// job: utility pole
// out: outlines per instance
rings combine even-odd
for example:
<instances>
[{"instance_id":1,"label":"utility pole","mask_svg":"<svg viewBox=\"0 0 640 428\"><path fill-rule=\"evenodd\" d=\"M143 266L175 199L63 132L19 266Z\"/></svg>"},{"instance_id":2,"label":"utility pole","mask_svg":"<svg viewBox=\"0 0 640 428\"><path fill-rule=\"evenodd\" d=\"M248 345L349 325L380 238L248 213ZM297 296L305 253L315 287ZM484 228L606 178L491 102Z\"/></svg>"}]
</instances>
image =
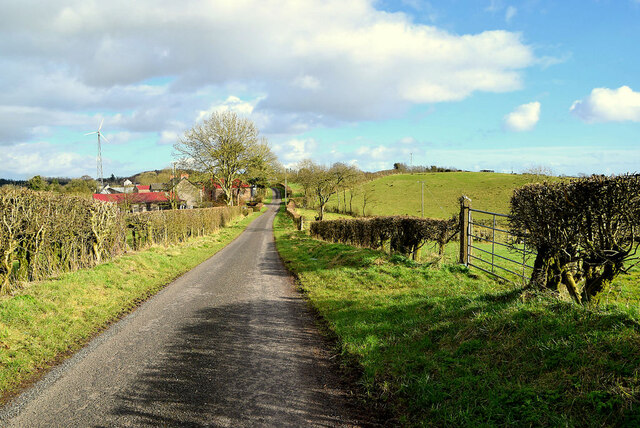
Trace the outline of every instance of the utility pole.
<instances>
[{"instance_id":1,"label":"utility pole","mask_svg":"<svg viewBox=\"0 0 640 428\"><path fill-rule=\"evenodd\" d=\"M287 169L285 166L284 171L284 176L285 178L284 183L284 198L285 206L286 208L287 202Z\"/></svg>"},{"instance_id":2,"label":"utility pole","mask_svg":"<svg viewBox=\"0 0 640 428\"><path fill-rule=\"evenodd\" d=\"M411 151L410 156L410 167L412 167L412 155L413 155Z\"/></svg>"},{"instance_id":3,"label":"utility pole","mask_svg":"<svg viewBox=\"0 0 640 428\"><path fill-rule=\"evenodd\" d=\"M173 164L173 172L171 182L171 189L170 194L172 209L176 209L177 207L177 198L175 188L176 190L176 182L177 184L176 177L176 161L175 161L171 163Z\"/></svg>"},{"instance_id":4,"label":"utility pole","mask_svg":"<svg viewBox=\"0 0 640 428\"><path fill-rule=\"evenodd\" d=\"M421 183L421 215L424 219L424 185L425 181L418 181L418 183Z\"/></svg>"}]
</instances>

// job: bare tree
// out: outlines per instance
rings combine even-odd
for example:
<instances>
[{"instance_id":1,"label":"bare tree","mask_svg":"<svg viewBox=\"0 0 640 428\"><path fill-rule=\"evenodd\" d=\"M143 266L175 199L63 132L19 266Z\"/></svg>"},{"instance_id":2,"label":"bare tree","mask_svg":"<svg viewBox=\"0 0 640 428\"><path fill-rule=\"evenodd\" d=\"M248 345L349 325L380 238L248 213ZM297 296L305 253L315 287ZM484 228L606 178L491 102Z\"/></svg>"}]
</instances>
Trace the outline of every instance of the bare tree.
<instances>
[{"instance_id":1,"label":"bare tree","mask_svg":"<svg viewBox=\"0 0 640 428\"><path fill-rule=\"evenodd\" d=\"M331 172L335 179L337 189L338 209L339 211L340 201L339 191L342 191L343 195L343 210L346 214L346 190L353 187L360 172L357 167L338 162L331 167Z\"/></svg>"},{"instance_id":2,"label":"bare tree","mask_svg":"<svg viewBox=\"0 0 640 428\"><path fill-rule=\"evenodd\" d=\"M235 112L226 111L214 113L201 123L195 125L174 145L175 153L180 159L182 166L203 173L221 188L226 198L228 205L233 205L233 189L239 178L250 179L252 174L265 174L264 170L276 161L275 155L271 151L266 140L260 136L257 128L251 120L238 116Z\"/></svg>"},{"instance_id":3,"label":"bare tree","mask_svg":"<svg viewBox=\"0 0 640 428\"><path fill-rule=\"evenodd\" d=\"M363 216L366 216L366 208L367 204L374 202L375 196L374 190L372 186L366 186L366 184L363 184L361 188L362 192L363 200L362 208Z\"/></svg>"},{"instance_id":4,"label":"bare tree","mask_svg":"<svg viewBox=\"0 0 640 428\"><path fill-rule=\"evenodd\" d=\"M330 197L338 191L345 178L346 165L339 163L334 164L331 168L317 164L310 160L306 160L301 163L302 168L299 168L298 179L306 193L313 194L318 204L318 220L322 220L324 216L325 207Z\"/></svg>"}]
</instances>

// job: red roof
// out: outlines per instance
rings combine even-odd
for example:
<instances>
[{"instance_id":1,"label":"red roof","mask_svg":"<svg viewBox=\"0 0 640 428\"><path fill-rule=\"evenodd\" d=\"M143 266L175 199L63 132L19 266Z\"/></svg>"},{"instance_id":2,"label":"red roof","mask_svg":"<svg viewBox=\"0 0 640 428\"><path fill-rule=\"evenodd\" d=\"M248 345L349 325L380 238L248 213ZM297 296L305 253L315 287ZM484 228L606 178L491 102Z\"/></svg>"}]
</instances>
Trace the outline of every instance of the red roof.
<instances>
[{"instance_id":1,"label":"red roof","mask_svg":"<svg viewBox=\"0 0 640 428\"><path fill-rule=\"evenodd\" d=\"M250 188L251 186L250 184L244 183L237 179L233 182L232 188L235 189L239 187L246 188ZM215 182L213 184L215 188L220 189L221 187L219 183Z\"/></svg>"},{"instance_id":2,"label":"red roof","mask_svg":"<svg viewBox=\"0 0 640 428\"><path fill-rule=\"evenodd\" d=\"M130 193L126 194L122 193L112 194L93 194L93 199L95 200L107 202L115 202L117 203L126 202L134 204L143 203L155 203L170 202L164 192L153 192L151 193Z\"/></svg>"},{"instance_id":3,"label":"red roof","mask_svg":"<svg viewBox=\"0 0 640 428\"><path fill-rule=\"evenodd\" d=\"M150 189L150 185L137 185L136 187L140 190L145 190L149 191Z\"/></svg>"}]
</instances>

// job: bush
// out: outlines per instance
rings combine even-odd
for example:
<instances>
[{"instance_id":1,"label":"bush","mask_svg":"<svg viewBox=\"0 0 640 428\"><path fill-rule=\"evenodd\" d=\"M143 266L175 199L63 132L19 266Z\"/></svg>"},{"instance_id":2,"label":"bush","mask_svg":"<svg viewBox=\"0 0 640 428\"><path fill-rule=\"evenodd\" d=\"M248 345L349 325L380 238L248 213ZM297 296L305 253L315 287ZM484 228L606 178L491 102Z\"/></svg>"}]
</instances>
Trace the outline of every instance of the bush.
<instances>
[{"instance_id":1,"label":"bush","mask_svg":"<svg viewBox=\"0 0 640 428\"><path fill-rule=\"evenodd\" d=\"M311 226L311 235L325 240L376 249L383 249L388 242L390 252L406 255L412 255L416 259L418 250L428 241L436 241L439 246L439 255L444 255L444 246L458 233L459 223L457 216L446 220L397 216L354 219L348 219L314 222Z\"/></svg>"},{"instance_id":2,"label":"bush","mask_svg":"<svg viewBox=\"0 0 640 428\"><path fill-rule=\"evenodd\" d=\"M304 226L304 222L303 218L296 210L296 204L294 200L290 200L287 205L286 210L287 215L293 219L294 223L296 226L297 230L303 230Z\"/></svg>"},{"instance_id":3,"label":"bush","mask_svg":"<svg viewBox=\"0 0 640 428\"><path fill-rule=\"evenodd\" d=\"M126 226L132 230L132 247L137 250L153 244L168 245L182 242L192 237L213 233L228 224L230 220L243 213L243 207L234 206L230 207L219 207L184 210L169 210L127 214Z\"/></svg>"},{"instance_id":4,"label":"bush","mask_svg":"<svg viewBox=\"0 0 640 428\"><path fill-rule=\"evenodd\" d=\"M84 198L16 188L2 188L0 192L0 292L6 292L11 284L21 281L39 280L57 273L90 266L119 254L124 248L124 224L116 206L94 202Z\"/></svg>"},{"instance_id":5,"label":"bush","mask_svg":"<svg viewBox=\"0 0 640 428\"><path fill-rule=\"evenodd\" d=\"M0 189L0 293L9 292L11 286L19 282L39 280L59 273L92 266L121 254L127 248L127 227L132 233L131 245L135 250L154 244L167 245L183 241L188 238L214 232L242 212L241 207L229 207L187 210L158 211L135 214L122 214L115 204L93 201L82 197L65 195L49 192L37 192L21 188L7 187Z\"/></svg>"},{"instance_id":6,"label":"bush","mask_svg":"<svg viewBox=\"0 0 640 428\"><path fill-rule=\"evenodd\" d=\"M606 288L618 274L625 271L626 264L636 256L640 235L640 175L611 176L593 176L568 182L531 184L516 190L511 200L511 213L510 226L513 233L526 239L528 244L538 250L530 282L532 286L557 291L562 284L576 302L587 302Z\"/></svg>"}]
</instances>

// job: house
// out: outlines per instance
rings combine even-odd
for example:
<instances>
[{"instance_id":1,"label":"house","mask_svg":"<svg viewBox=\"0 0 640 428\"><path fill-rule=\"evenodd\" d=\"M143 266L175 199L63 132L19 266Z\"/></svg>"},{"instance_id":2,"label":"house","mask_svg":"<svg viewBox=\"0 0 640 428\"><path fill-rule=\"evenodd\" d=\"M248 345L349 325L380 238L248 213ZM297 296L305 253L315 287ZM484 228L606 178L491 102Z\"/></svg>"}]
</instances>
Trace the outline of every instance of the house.
<instances>
[{"instance_id":1,"label":"house","mask_svg":"<svg viewBox=\"0 0 640 428\"><path fill-rule=\"evenodd\" d=\"M252 187L250 184L244 183L241 180L235 179L232 186L232 191L234 199L246 200L251 199L252 195ZM212 201L224 201L225 197L224 192L219 184L211 180L211 187L206 190L207 194L206 196Z\"/></svg>"},{"instance_id":2,"label":"house","mask_svg":"<svg viewBox=\"0 0 640 428\"><path fill-rule=\"evenodd\" d=\"M98 193L105 194L109 194L130 193L139 192L134 184L129 180L125 180L122 186L112 186L108 184L104 186L102 190Z\"/></svg>"},{"instance_id":3,"label":"house","mask_svg":"<svg viewBox=\"0 0 640 428\"><path fill-rule=\"evenodd\" d=\"M93 200L118 204L124 211L137 212L151 211L171 208L171 201L165 192L147 192L145 193L127 193L101 194L93 194ZM183 203L179 198L176 202Z\"/></svg>"},{"instance_id":4,"label":"house","mask_svg":"<svg viewBox=\"0 0 640 428\"><path fill-rule=\"evenodd\" d=\"M200 206L202 204L204 195L203 189L189 181L187 177L182 177L180 181L175 185L174 189L175 193L179 199L183 201L187 208L189 209Z\"/></svg>"},{"instance_id":5,"label":"house","mask_svg":"<svg viewBox=\"0 0 640 428\"><path fill-rule=\"evenodd\" d=\"M134 192L139 193L149 193L150 191L150 185L135 185Z\"/></svg>"},{"instance_id":6,"label":"house","mask_svg":"<svg viewBox=\"0 0 640 428\"><path fill-rule=\"evenodd\" d=\"M153 192L164 192L169 190L169 186L167 184L163 183L152 183L150 186L150 191Z\"/></svg>"}]
</instances>

